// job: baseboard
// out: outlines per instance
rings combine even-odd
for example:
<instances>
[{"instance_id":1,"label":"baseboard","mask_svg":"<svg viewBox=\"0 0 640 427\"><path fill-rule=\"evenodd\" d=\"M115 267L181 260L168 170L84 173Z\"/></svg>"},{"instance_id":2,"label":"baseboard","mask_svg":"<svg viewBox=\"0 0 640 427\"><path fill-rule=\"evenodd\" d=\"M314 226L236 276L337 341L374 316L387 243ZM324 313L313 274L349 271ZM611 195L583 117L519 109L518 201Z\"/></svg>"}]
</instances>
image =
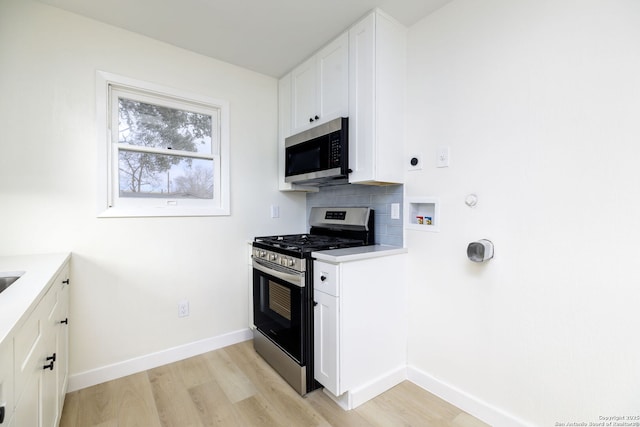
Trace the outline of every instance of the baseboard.
<instances>
[{"instance_id":1,"label":"baseboard","mask_svg":"<svg viewBox=\"0 0 640 427\"><path fill-rule=\"evenodd\" d=\"M234 344L252 339L252 333L250 329L244 329L190 343L132 359L69 376L68 387L68 393L78 390L108 381L188 358Z\"/></svg>"},{"instance_id":2,"label":"baseboard","mask_svg":"<svg viewBox=\"0 0 640 427\"><path fill-rule=\"evenodd\" d=\"M531 425L479 399L436 378L427 373L419 370L414 367L407 366L407 379L415 384L475 417L494 427L530 427Z\"/></svg>"},{"instance_id":3,"label":"baseboard","mask_svg":"<svg viewBox=\"0 0 640 427\"><path fill-rule=\"evenodd\" d=\"M349 409L353 409L373 398L379 395L407 379L407 375L406 366L402 366L378 378L373 381L351 391L350 396Z\"/></svg>"},{"instance_id":4,"label":"baseboard","mask_svg":"<svg viewBox=\"0 0 640 427\"><path fill-rule=\"evenodd\" d=\"M401 366L395 370L387 373L366 384L355 389L346 392L340 396L335 396L325 389L323 391L341 407L345 410L355 409L362 404L379 395L407 379L406 366Z\"/></svg>"}]
</instances>

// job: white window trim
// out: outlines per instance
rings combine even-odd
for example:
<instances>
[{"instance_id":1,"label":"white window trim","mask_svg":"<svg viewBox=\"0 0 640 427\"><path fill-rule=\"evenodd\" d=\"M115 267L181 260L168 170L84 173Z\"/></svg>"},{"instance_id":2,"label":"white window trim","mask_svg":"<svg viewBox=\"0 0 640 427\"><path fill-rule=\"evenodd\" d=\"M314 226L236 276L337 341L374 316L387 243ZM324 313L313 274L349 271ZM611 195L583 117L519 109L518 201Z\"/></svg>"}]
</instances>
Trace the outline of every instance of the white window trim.
<instances>
[{"instance_id":1,"label":"white window trim","mask_svg":"<svg viewBox=\"0 0 640 427\"><path fill-rule=\"evenodd\" d=\"M97 184L97 217L155 217L188 216L219 216L230 215L230 178L229 167L230 163L229 134L229 105L228 101L216 99L122 76L97 70L96 79L96 98L97 166L98 175ZM113 197L109 171L112 146L110 135L109 116L110 101L109 96L109 85L126 88L143 90L161 95L212 106L219 109L220 130L219 151L220 164L219 169L219 176L213 177L220 181L220 194L213 203L206 207L183 206L179 203L157 207L124 207L112 204Z\"/></svg>"}]
</instances>

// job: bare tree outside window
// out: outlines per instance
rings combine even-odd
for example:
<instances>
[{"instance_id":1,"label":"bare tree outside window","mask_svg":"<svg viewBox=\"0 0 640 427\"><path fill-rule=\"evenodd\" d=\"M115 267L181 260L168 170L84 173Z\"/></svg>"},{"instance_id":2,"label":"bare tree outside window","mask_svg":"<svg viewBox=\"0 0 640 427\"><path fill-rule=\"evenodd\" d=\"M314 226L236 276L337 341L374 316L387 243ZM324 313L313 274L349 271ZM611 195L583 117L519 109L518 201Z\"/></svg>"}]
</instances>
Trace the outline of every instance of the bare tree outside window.
<instances>
[{"instance_id":1,"label":"bare tree outside window","mask_svg":"<svg viewBox=\"0 0 640 427\"><path fill-rule=\"evenodd\" d=\"M212 116L203 114L119 97L118 110L119 119L118 140L120 146L118 158L119 178L119 197L204 198L213 199L214 177L213 160L205 158L198 158L198 154L211 156L213 135Z\"/></svg>"}]
</instances>

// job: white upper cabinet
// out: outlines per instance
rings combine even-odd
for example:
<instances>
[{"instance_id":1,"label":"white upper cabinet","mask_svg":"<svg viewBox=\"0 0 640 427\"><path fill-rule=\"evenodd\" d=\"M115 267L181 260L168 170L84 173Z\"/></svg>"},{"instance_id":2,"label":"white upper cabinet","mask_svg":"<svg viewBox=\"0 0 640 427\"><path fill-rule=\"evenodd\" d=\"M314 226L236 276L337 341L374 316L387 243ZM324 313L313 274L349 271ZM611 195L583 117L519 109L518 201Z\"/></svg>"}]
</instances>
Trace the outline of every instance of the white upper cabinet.
<instances>
[{"instance_id":1,"label":"white upper cabinet","mask_svg":"<svg viewBox=\"0 0 640 427\"><path fill-rule=\"evenodd\" d=\"M349 167L352 171L349 177L349 183L370 184L398 184L404 182L404 126L406 63L406 28L379 10L375 10L293 70L279 81L279 190L318 191L317 187L302 187L284 183L284 148L285 138L339 117L349 117Z\"/></svg>"},{"instance_id":2,"label":"white upper cabinet","mask_svg":"<svg viewBox=\"0 0 640 427\"><path fill-rule=\"evenodd\" d=\"M313 125L315 116L319 116L319 112L316 103L318 91L316 85L316 57L314 56L306 61L291 72L291 134L294 134Z\"/></svg>"},{"instance_id":3,"label":"white upper cabinet","mask_svg":"<svg viewBox=\"0 0 640 427\"><path fill-rule=\"evenodd\" d=\"M406 28L381 12L376 10L349 29L349 166L352 170L349 179L350 183L373 184L404 183L404 122L406 59Z\"/></svg>"},{"instance_id":4,"label":"white upper cabinet","mask_svg":"<svg viewBox=\"0 0 640 427\"><path fill-rule=\"evenodd\" d=\"M344 33L322 49L312 57L294 69L290 74L291 84L291 126L289 135L298 133L312 127L338 117L348 116L348 81L349 77L348 68L349 59L348 34Z\"/></svg>"},{"instance_id":5,"label":"white upper cabinet","mask_svg":"<svg viewBox=\"0 0 640 427\"><path fill-rule=\"evenodd\" d=\"M279 191L293 190L291 183L285 183L285 138L290 135L291 123L290 119L291 115L291 72L279 80L278 85L278 175Z\"/></svg>"}]
</instances>

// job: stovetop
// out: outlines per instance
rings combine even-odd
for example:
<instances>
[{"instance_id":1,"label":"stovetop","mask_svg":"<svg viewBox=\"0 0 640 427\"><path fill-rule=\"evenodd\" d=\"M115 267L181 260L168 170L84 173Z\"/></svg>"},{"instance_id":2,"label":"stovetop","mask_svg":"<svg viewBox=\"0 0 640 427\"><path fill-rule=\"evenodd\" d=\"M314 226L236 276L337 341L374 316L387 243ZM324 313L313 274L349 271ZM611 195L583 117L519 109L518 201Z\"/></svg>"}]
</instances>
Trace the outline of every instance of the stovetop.
<instances>
[{"instance_id":1,"label":"stovetop","mask_svg":"<svg viewBox=\"0 0 640 427\"><path fill-rule=\"evenodd\" d=\"M372 209L359 207L334 208L330 207L312 207L310 212L309 223L311 227L308 233L302 234L297 234L255 237L253 245L254 247L298 258L310 258L311 252L316 251L346 248L374 244L374 213ZM260 251L261 257L268 257L264 251Z\"/></svg>"},{"instance_id":2,"label":"stovetop","mask_svg":"<svg viewBox=\"0 0 640 427\"><path fill-rule=\"evenodd\" d=\"M353 247L365 245L364 241L360 239L356 239L334 236L306 234L294 234L288 235L256 237L254 242L261 243L260 247L278 249L304 254L314 251Z\"/></svg>"}]
</instances>

